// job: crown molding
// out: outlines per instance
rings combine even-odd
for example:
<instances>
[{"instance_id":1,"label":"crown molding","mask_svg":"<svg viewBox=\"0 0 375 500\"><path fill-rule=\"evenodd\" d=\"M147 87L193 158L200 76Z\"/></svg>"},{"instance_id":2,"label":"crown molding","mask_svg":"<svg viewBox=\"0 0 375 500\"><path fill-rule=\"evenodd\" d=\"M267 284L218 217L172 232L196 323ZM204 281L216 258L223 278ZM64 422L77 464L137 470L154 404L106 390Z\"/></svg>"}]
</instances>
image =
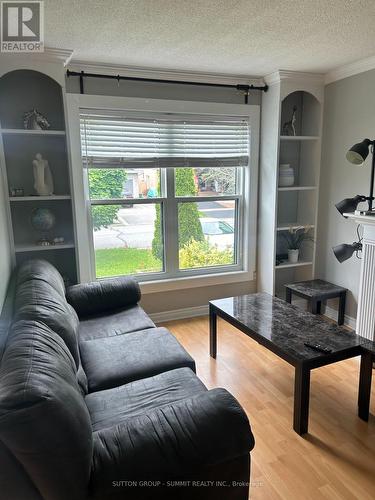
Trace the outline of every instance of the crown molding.
<instances>
[{"instance_id":1,"label":"crown molding","mask_svg":"<svg viewBox=\"0 0 375 500\"><path fill-rule=\"evenodd\" d=\"M65 66L68 64L73 54L73 50L67 49L62 49L49 47L45 47L44 51L39 53L32 53L24 54L34 60L39 60L51 62L57 62L61 63Z\"/></svg>"},{"instance_id":2,"label":"crown molding","mask_svg":"<svg viewBox=\"0 0 375 500\"><path fill-rule=\"evenodd\" d=\"M207 83L233 85L241 84L248 85L252 84L259 86L264 84L263 78L254 78L242 75L230 75L211 73L207 73L183 71L178 71L162 69L157 69L117 65L113 65L102 63L93 63L76 60L71 60L67 66L70 71L83 71L89 73L99 73L114 75L119 75L140 78L144 78L181 81L190 81L198 83Z\"/></svg>"},{"instance_id":3,"label":"crown molding","mask_svg":"<svg viewBox=\"0 0 375 500\"><path fill-rule=\"evenodd\" d=\"M269 86L284 82L289 80L295 82L299 81L303 82L314 83L318 85L324 84L324 75L319 73L300 72L296 71L284 70L279 70L268 75L264 77L264 80Z\"/></svg>"},{"instance_id":4,"label":"crown molding","mask_svg":"<svg viewBox=\"0 0 375 500\"><path fill-rule=\"evenodd\" d=\"M325 75L325 84L333 83L333 82L368 71L374 69L375 69L375 55L346 65L341 66L330 71Z\"/></svg>"}]
</instances>

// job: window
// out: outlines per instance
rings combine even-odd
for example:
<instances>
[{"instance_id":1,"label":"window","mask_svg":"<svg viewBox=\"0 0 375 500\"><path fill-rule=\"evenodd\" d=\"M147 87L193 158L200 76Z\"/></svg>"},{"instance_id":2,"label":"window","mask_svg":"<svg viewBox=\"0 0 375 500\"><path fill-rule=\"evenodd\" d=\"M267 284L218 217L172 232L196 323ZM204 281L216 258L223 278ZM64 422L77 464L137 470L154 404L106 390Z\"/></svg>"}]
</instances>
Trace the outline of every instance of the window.
<instances>
[{"instance_id":1,"label":"window","mask_svg":"<svg viewBox=\"0 0 375 500\"><path fill-rule=\"evenodd\" d=\"M95 258L95 273L98 278L122 275L136 275L141 279L156 279L239 270L243 270L244 198L244 181L249 162L249 124L244 118L170 114L166 115L104 112L81 110L80 123L82 152L91 208L92 240Z\"/></svg>"}]
</instances>

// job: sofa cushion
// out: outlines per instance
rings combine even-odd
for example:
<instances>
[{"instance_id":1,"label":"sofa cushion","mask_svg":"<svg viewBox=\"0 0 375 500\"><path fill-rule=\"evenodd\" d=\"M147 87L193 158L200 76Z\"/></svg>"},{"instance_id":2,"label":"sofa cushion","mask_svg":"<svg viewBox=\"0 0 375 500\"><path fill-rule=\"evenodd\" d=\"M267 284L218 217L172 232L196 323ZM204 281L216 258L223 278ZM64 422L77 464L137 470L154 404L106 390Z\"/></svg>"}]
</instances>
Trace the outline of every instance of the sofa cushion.
<instances>
[{"instance_id":1,"label":"sofa cushion","mask_svg":"<svg viewBox=\"0 0 375 500\"><path fill-rule=\"evenodd\" d=\"M0 368L0 440L18 461L43 498L58 500L86 498L90 474L93 447L91 423L88 410L77 382L75 363L62 338L45 325L35 321L19 321L13 325L9 335ZM14 494L8 498L22 498L16 481Z\"/></svg>"},{"instance_id":2,"label":"sofa cushion","mask_svg":"<svg viewBox=\"0 0 375 500\"><path fill-rule=\"evenodd\" d=\"M164 328L152 328L144 330L121 335L86 341L80 344L82 364L88 380L89 392L116 387L132 381L148 377L170 370L183 367L187 367L195 371L195 362L169 331Z\"/></svg>"},{"instance_id":3,"label":"sofa cushion","mask_svg":"<svg viewBox=\"0 0 375 500\"><path fill-rule=\"evenodd\" d=\"M71 353L76 363L77 368L79 365L78 332L79 322L77 315L72 307L66 301L64 295L62 295L51 285L43 280L34 279L24 281L18 285L15 301L15 307L14 320L32 320L39 321L45 324L60 336L64 341Z\"/></svg>"},{"instance_id":4,"label":"sofa cushion","mask_svg":"<svg viewBox=\"0 0 375 500\"><path fill-rule=\"evenodd\" d=\"M121 423L128 418L144 414L153 409L159 407L179 401L183 399L192 397L207 390L205 386L189 368L182 368L169 371L151 377L135 381L122 386L89 394L85 398L90 414L93 430L95 431Z\"/></svg>"},{"instance_id":5,"label":"sofa cushion","mask_svg":"<svg viewBox=\"0 0 375 500\"><path fill-rule=\"evenodd\" d=\"M65 295L65 286L63 278L54 266L50 263L44 260L35 259L27 261L20 266L17 272L17 278L16 283L18 287L27 281L34 280L38 280L52 286L63 298Z\"/></svg>"},{"instance_id":6,"label":"sofa cushion","mask_svg":"<svg viewBox=\"0 0 375 500\"><path fill-rule=\"evenodd\" d=\"M115 278L109 278L82 284L70 286L67 290L66 295L67 300L75 309L81 319L94 314L107 313L115 309L125 308L137 304L141 297L140 287L136 281L127 277L119 277Z\"/></svg>"},{"instance_id":7,"label":"sofa cushion","mask_svg":"<svg viewBox=\"0 0 375 500\"><path fill-rule=\"evenodd\" d=\"M156 326L146 314L140 306L136 305L135 306L115 311L110 314L91 316L89 319L81 320L79 328L79 337L80 341L90 340L100 338L113 336L154 327Z\"/></svg>"}]
</instances>

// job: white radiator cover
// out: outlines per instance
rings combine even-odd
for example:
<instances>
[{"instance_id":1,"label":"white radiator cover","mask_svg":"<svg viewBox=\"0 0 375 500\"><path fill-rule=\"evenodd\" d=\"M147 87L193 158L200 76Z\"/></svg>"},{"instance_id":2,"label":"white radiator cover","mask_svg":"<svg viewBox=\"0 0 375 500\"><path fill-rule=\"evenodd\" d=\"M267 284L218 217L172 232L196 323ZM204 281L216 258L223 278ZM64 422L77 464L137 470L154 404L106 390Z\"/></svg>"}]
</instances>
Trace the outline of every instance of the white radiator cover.
<instances>
[{"instance_id":1,"label":"white radiator cover","mask_svg":"<svg viewBox=\"0 0 375 500\"><path fill-rule=\"evenodd\" d=\"M362 258L360 276L357 318L356 329L357 334L371 340L375 340L375 250L375 216L357 216L353 214L345 214L348 218L352 219L357 223L362 225L364 230L362 245Z\"/></svg>"}]
</instances>

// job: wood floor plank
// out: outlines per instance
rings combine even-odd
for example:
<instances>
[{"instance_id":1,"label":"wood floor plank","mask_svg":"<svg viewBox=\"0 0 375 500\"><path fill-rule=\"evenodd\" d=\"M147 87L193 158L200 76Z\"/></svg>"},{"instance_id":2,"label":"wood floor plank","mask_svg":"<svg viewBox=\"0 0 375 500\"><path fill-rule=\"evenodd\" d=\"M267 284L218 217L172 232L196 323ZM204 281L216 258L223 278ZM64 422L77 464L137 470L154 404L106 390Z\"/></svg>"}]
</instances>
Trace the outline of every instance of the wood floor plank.
<instances>
[{"instance_id":1,"label":"wood floor plank","mask_svg":"<svg viewBox=\"0 0 375 500\"><path fill-rule=\"evenodd\" d=\"M197 373L208 388L225 387L238 399L248 415L256 441L252 455L252 469L250 495L252 500L352 500L373 500L375 495L375 383L373 384L369 423L364 422L357 417L359 362L357 358L326 366L312 371L309 428L309 434L303 437L297 435L292 428L294 371L292 367L272 353L222 320L218 321L218 355L216 361L209 357L208 318L202 317L164 323L195 359L197 364Z\"/></svg>"}]
</instances>

